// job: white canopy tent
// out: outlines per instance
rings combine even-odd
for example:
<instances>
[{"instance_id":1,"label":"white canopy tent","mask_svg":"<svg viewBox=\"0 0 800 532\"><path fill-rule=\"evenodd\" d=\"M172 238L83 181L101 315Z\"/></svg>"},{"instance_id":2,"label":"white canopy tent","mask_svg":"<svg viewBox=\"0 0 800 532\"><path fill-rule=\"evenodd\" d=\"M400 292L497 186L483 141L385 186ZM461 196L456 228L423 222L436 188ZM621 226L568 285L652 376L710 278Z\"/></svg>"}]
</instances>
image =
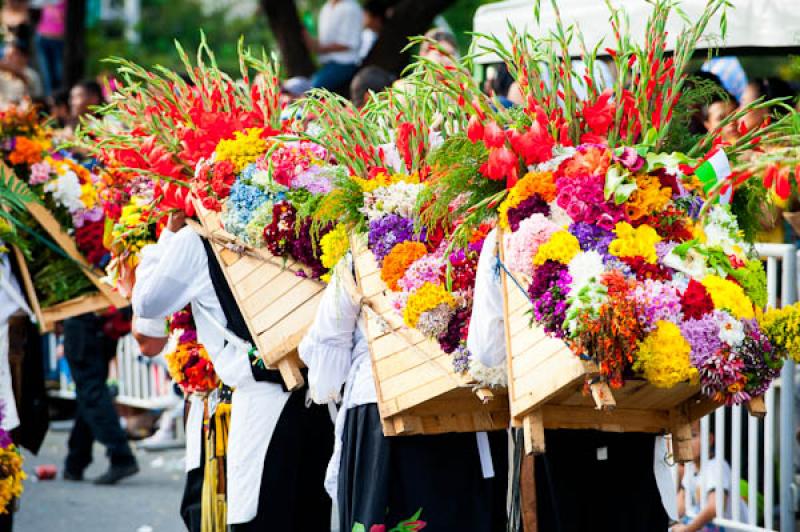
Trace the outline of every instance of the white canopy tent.
<instances>
[{"instance_id":1,"label":"white canopy tent","mask_svg":"<svg viewBox=\"0 0 800 532\"><path fill-rule=\"evenodd\" d=\"M728 10L727 20L728 30L724 41L719 34L719 14L711 22L701 44L708 48L738 49L767 48L800 48L800 0L731 0L736 8ZM534 18L534 0L507 0L481 6L474 16L474 31L479 34L491 34L507 45L509 23L518 30L524 30L537 37L546 37L555 26L555 14L549 0L542 0L539 23ZM603 41L601 48L613 46L613 35L609 35L610 28L608 8L602 0L557 0L563 21L567 24L576 24L582 29L588 47ZM631 35L643 39L647 19L653 7L644 0L613 0L611 5L624 8L629 16ZM680 7L690 20L696 19L703 11L707 0L682 0ZM674 39L687 23L674 11L667 25L667 31ZM498 58L488 55L478 60L481 64L496 62ZM570 54L580 55L580 50L576 41ZM477 38L472 46L480 46L481 39Z\"/></svg>"}]
</instances>

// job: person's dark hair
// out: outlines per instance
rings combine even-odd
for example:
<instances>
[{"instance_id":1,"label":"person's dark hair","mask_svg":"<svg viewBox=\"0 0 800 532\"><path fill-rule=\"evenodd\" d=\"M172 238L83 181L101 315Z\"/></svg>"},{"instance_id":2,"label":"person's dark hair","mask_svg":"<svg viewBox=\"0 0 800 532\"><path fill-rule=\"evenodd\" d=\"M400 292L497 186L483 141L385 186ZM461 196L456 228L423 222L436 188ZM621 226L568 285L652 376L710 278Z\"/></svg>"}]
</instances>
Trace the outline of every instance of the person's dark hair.
<instances>
[{"instance_id":1,"label":"person's dark hair","mask_svg":"<svg viewBox=\"0 0 800 532\"><path fill-rule=\"evenodd\" d=\"M454 34L446 29L438 28L433 28L425 33L424 37L437 43L448 43L453 49L457 57L459 53L459 49L457 40ZM423 53L430 45L428 43L422 43L422 49Z\"/></svg>"},{"instance_id":2,"label":"person's dark hair","mask_svg":"<svg viewBox=\"0 0 800 532\"><path fill-rule=\"evenodd\" d=\"M350 85L350 90L351 100L355 105L359 106L364 104L369 92L379 92L390 86L394 82L396 78L393 74L377 66L372 65L363 68L355 75Z\"/></svg>"},{"instance_id":3,"label":"person's dark hair","mask_svg":"<svg viewBox=\"0 0 800 532\"><path fill-rule=\"evenodd\" d=\"M61 106L69 106L69 90L62 88L54 91L50 97L51 101L51 105L56 107Z\"/></svg>"},{"instance_id":4,"label":"person's dark hair","mask_svg":"<svg viewBox=\"0 0 800 532\"><path fill-rule=\"evenodd\" d=\"M500 63L495 66L496 75L491 82L491 88L497 96L507 97L510 88L514 81L514 79L511 75L505 63Z\"/></svg>"},{"instance_id":5,"label":"person's dark hair","mask_svg":"<svg viewBox=\"0 0 800 532\"><path fill-rule=\"evenodd\" d=\"M87 79L89 80L84 80L76 84L76 87L80 87L88 93L96 96L99 104L105 103L105 99L101 85L96 81L92 79Z\"/></svg>"},{"instance_id":6,"label":"person's dark hair","mask_svg":"<svg viewBox=\"0 0 800 532\"><path fill-rule=\"evenodd\" d=\"M386 1L382 0L367 0L363 6L363 10L371 15L379 18L383 20L386 18L387 5Z\"/></svg>"},{"instance_id":7,"label":"person's dark hair","mask_svg":"<svg viewBox=\"0 0 800 532\"><path fill-rule=\"evenodd\" d=\"M797 94L787 82L780 78L774 77L768 78L759 78L751 81L749 85L755 87L759 94L766 100L770 100L778 98L793 98L785 103L791 106L797 101ZM781 107L773 110L780 115L786 114L789 111Z\"/></svg>"}]
</instances>

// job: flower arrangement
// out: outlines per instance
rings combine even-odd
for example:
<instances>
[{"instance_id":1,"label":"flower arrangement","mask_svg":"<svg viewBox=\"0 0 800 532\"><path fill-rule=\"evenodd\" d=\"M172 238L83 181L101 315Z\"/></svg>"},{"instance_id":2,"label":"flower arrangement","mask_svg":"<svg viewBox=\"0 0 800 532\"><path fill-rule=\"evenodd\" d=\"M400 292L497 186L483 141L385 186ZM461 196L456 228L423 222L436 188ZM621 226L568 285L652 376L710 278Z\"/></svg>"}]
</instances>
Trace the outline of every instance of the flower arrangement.
<instances>
[{"instance_id":1,"label":"flower arrangement","mask_svg":"<svg viewBox=\"0 0 800 532\"><path fill-rule=\"evenodd\" d=\"M423 529L427 527L427 523L420 518L423 509L419 509L412 517L401 522L389 530L389 532L415 532ZM386 532L387 528L386 525L380 524L374 524L369 527L369 532ZM357 522L353 525L352 532L367 532L365 525Z\"/></svg>"},{"instance_id":2,"label":"flower arrangement","mask_svg":"<svg viewBox=\"0 0 800 532\"><path fill-rule=\"evenodd\" d=\"M210 358L203 345L197 341L197 333L189 306L188 307L176 313L169 320L170 335L175 343L174 349L165 356L168 366L169 374L185 393L208 393L218 386L219 381Z\"/></svg>"},{"instance_id":3,"label":"flower arrangement","mask_svg":"<svg viewBox=\"0 0 800 532\"><path fill-rule=\"evenodd\" d=\"M800 303L778 309L771 308L759 316L759 321L764 333L775 348L782 356L789 357L796 362L800 360Z\"/></svg>"},{"instance_id":4,"label":"flower arrangement","mask_svg":"<svg viewBox=\"0 0 800 532\"><path fill-rule=\"evenodd\" d=\"M756 321L757 310L764 304L766 276L751 244L745 241L729 205L714 201L692 186L693 175L667 169L642 157L620 158L612 149L593 144L576 146L554 171L536 173L547 183L554 181L556 203L567 217L535 212L514 227L509 223L504 239L507 267L528 282L527 295L533 304L532 320L550 334L566 341L575 354L596 360L602 374L614 388L623 386L625 379L637 374L656 386L669 388L683 382L698 382L706 394L722 403L739 403L762 393L779 373L784 357L771 342L771 334ZM513 187L497 211L504 214L533 197L546 206L545 199L523 177ZM615 183L625 181L636 185L615 194L602 194ZM599 199L589 189L577 190L574 182L592 182L601 195ZM658 214L666 211L672 214L655 222ZM656 200L642 201L644 194L649 194ZM779 322L773 312L771 324ZM585 215L590 202L592 215Z\"/></svg>"},{"instance_id":5,"label":"flower arrangement","mask_svg":"<svg viewBox=\"0 0 800 532\"><path fill-rule=\"evenodd\" d=\"M23 458L19 450L13 443L8 433L0 427L0 515L10 513L13 509L12 503L20 497L23 491L23 480L27 477L22 468ZM0 402L0 421L2 421L4 405Z\"/></svg>"},{"instance_id":6,"label":"flower arrangement","mask_svg":"<svg viewBox=\"0 0 800 532\"><path fill-rule=\"evenodd\" d=\"M284 141L271 139L268 131L253 127L243 132L237 132L232 140L221 140L209 160L200 162L192 186L205 208L222 212L223 228L247 245L268 250L274 256L293 259L304 265L303 275L317 279L324 276L330 267L323 263L321 241L331 229L330 224L316 228L312 227L311 216L321 200L331 189L331 180L338 171L324 148L312 142L301 140Z\"/></svg>"}]
</instances>

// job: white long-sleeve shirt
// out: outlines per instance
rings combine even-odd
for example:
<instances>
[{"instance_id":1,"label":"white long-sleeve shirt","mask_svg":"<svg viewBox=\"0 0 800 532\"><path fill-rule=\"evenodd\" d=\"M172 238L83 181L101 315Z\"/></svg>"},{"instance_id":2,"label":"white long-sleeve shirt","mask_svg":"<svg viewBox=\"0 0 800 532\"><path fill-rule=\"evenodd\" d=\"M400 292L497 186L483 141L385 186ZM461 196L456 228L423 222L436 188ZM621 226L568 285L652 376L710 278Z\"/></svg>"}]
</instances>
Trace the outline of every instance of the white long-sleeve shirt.
<instances>
[{"instance_id":1,"label":"white long-sleeve shirt","mask_svg":"<svg viewBox=\"0 0 800 532\"><path fill-rule=\"evenodd\" d=\"M31 312L20 289L19 283L13 275L8 255L4 255L0 263L0 402L2 402L3 413L2 428L7 431L11 431L19 425L19 420L12 383L9 360L9 318L20 309L24 310L32 316Z\"/></svg>"},{"instance_id":2,"label":"white long-sleeve shirt","mask_svg":"<svg viewBox=\"0 0 800 532\"><path fill-rule=\"evenodd\" d=\"M344 426L347 410L360 405L377 403L377 398L364 319L360 304L357 299L352 271L352 260L349 255L337 267L322 297L315 320L299 347L300 357L308 368L308 383L312 399L317 403L322 404L341 399L342 404L335 421L335 439L334 450L326 473L325 486L331 498L336 498L338 475L341 457ZM344 385L343 397L341 391Z\"/></svg>"},{"instance_id":3,"label":"white long-sleeve shirt","mask_svg":"<svg viewBox=\"0 0 800 532\"><path fill-rule=\"evenodd\" d=\"M472 314L467 344L470 351L480 362L489 367L495 367L506 363L506 342L503 310L504 302L504 295L496 253L497 231L492 229L484 242L478 265ZM672 467L667 461L667 447L665 439L660 436L656 438L654 453L654 474L664 508L671 519L677 520L676 490L671 471Z\"/></svg>"},{"instance_id":4,"label":"white long-sleeve shirt","mask_svg":"<svg viewBox=\"0 0 800 532\"><path fill-rule=\"evenodd\" d=\"M247 352L239 342L227 340L223 331L227 322L209 274L208 258L201 239L192 229L185 227L174 234L164 229L158 244L143 248L132 299L133 313L146 320L162 320L191 303L199 341L205 346L217 374L224 383L234 388L227 458L228 524L248 523L256 516L264 461L274 429L290 394L278 384L254 381ZM194 460L199 467L199 452L191 453L187 448L187 461ZM194 424L203 417L189 415Z\"/></svg>"}]
</instances>

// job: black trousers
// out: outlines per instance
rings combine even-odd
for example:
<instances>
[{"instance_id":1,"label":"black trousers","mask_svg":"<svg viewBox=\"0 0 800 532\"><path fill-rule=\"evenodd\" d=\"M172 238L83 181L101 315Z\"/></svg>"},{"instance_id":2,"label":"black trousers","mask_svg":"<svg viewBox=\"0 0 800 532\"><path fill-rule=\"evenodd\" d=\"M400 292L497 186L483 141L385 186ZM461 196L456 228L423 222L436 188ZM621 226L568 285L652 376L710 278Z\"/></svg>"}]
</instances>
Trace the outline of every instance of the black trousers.
<instances>
[{"instance_id":1,"label":"black trousers","mask_svg":"<svg viewBox=\"0 0 800 532\"><path fill-rule=\"evenodd\" d=\"M648 532L666 531L669 519L663 506L653 471L655 436L651 434L633 433L612 433L587 430L549 430L545 432L546 454L536 457L535 468L538 529L542 532Z\"/></svg>"},{"instance_id":2,"label":"black trousers","mask_svg":"<svg viewBox=\"0 0 800 532\"><path fill-rule=\"evenodd\" d=\"M338 481L338 505L341 531L351 531L358 522L368 530L378 524L389 530L421 511L419 518L427 524L426 530L441 532L506 532L506 500L508 453L508 443L506 430L488 433L495 476L486 480L483 476L475 433L454 433L441 435L384 437L377 405L367 404L348 409L345 423L342 456Z\"/></svg>"},{"instance_id":3,"label":"black trousers","mask_svg":"<svg viewBox=\"0 0 800 532\"><path fill-rule=\"evenodd\" d=\"M11 532L13 528L13 512L9 512L5 514L0 515L0 532Z\"/></svg>"},{"instance_id":4,"label":"black trousers","mask_svg":"<svg viewBox=\"0 0 800 532\"><path fill-rule=\"evenodd\" d=\"M77 408L74 426L68 441L68 453L65 465L66 469L74 473L82 472L92 461L92 449L95 439L104 445L112 465L126 465L136 461L133 455L113 404L112 398L106 383L108 376L108 364L114 352L114 343L102 333L102 321L91 313L64 321L64 351L75 384L77 400Z\"/></svg>"},{"instance_id":5,"label":"black trousers","mask_svg":"<svg viewBox=\"0 0 800 532\"><path fill-rule=\"evenodd\" d=\"M331 521L331 501L324 489L325 472L333 449L333 427L327 406L314 404L307 408L305 404L306 389L304 388L292 393L283 410L275 428L265 457L256 518L248 523L231 525L231 532L262 532L266 531L297 532L329 532Z\"/></svg>"},{"instance_id":6,"label":"black trousers","mask_svg":"<svg viewBox=\"0 0 800 532\"><path fill-rule=\"evenodd\" d=\"M200 532L202 525L202 491L204 478L205 458L205 445L203 444L201 455L201 466L192 470L187 473L185 486L180 508L181 517L186 527L189 532Z\"/></svg>"}]
</instances>

